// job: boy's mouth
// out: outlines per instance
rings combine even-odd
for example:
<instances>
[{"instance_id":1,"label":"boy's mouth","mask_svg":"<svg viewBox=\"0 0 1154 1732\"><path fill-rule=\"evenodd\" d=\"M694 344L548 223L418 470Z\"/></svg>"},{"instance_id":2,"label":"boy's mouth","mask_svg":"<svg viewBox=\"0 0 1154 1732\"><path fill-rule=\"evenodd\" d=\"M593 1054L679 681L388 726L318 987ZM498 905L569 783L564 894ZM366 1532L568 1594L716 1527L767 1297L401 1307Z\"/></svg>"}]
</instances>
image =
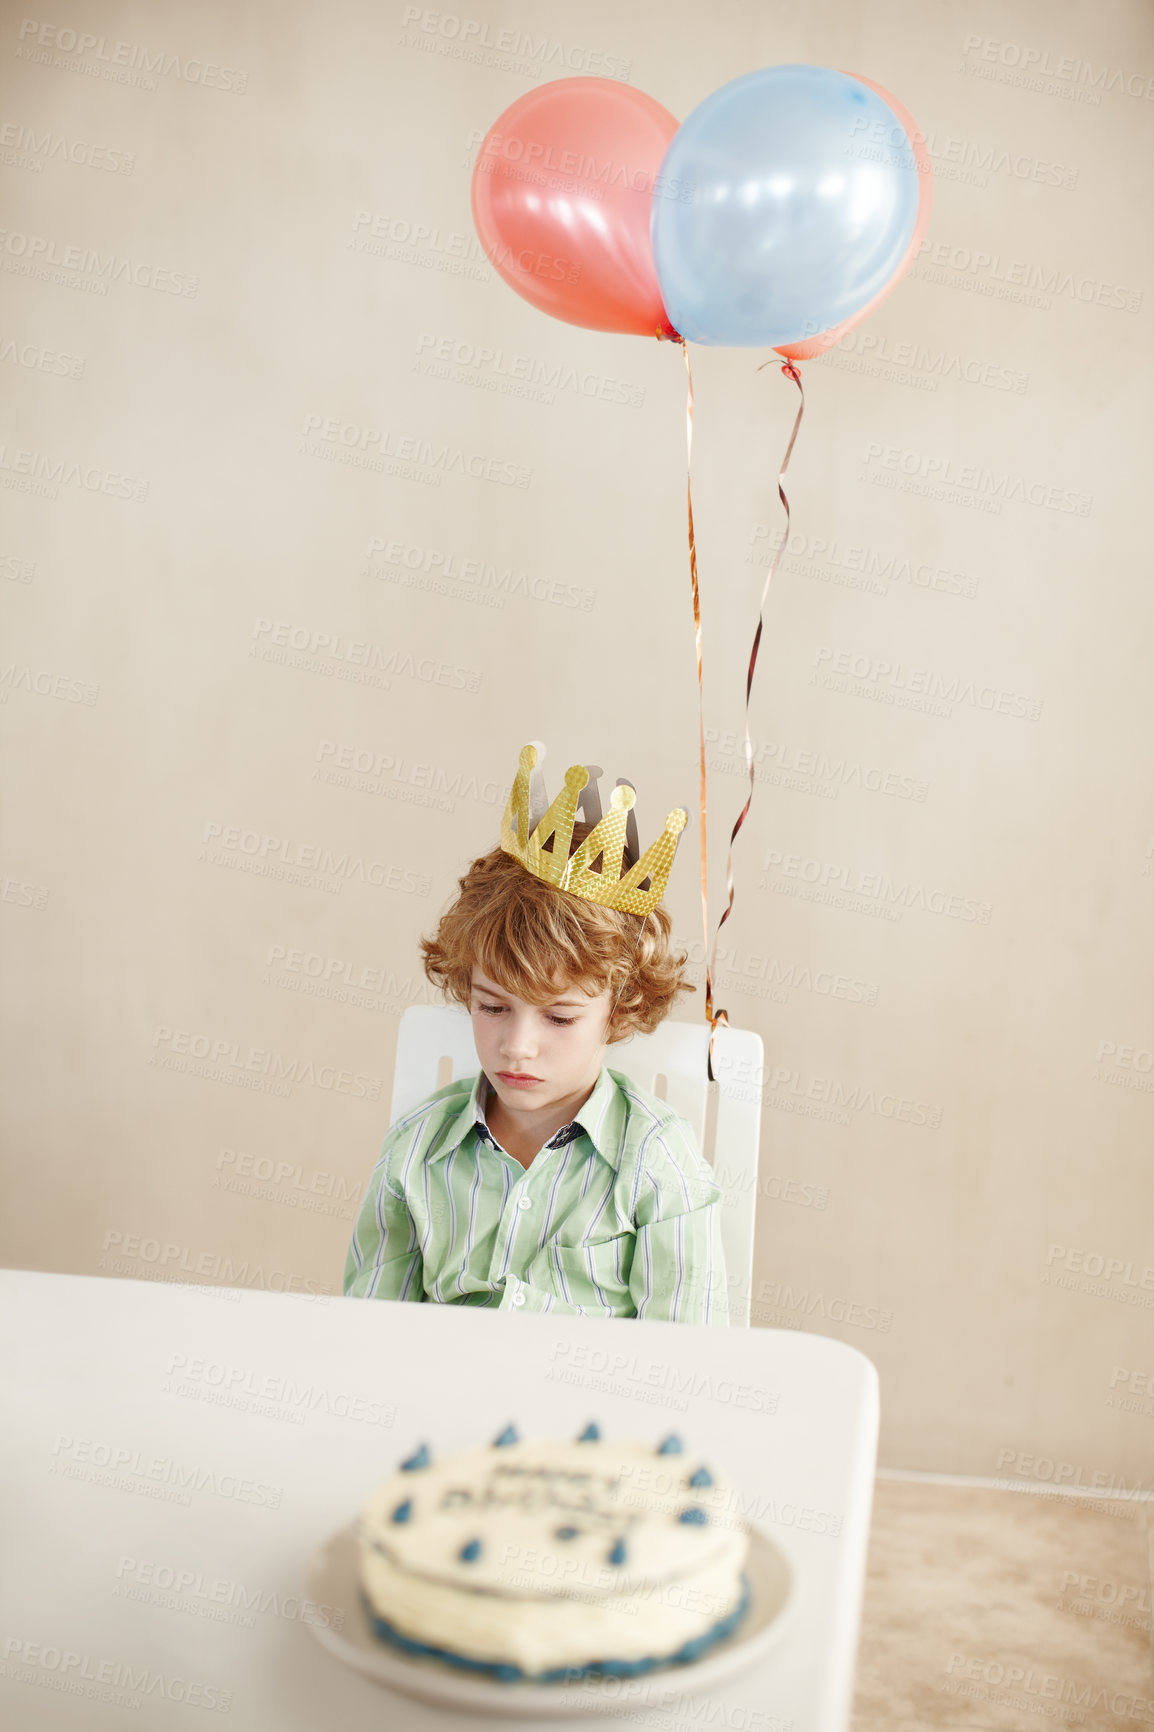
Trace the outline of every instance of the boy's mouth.
<instances>
[{"instance_id":1,"label":"boy's mouth","mask_svg":"<svg viewBox=\"0 0 1154 1732\"><path fill-rule=\"evenodd\" d=\"M496 1074L504 1082L517 1086L527 1086L539 1083L542 1079L526 1073L516 1073L500 1071Z\"/></svg>"}]
</instances>

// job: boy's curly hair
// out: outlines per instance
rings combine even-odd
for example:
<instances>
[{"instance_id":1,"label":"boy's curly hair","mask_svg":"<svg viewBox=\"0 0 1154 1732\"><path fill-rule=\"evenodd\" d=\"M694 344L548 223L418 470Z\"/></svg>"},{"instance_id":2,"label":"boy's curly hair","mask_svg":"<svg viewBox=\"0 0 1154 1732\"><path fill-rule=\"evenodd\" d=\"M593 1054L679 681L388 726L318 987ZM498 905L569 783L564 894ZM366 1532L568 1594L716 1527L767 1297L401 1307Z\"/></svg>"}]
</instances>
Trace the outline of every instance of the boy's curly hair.
<instances>
[{"instance_id":1,"label":"boy's curly hair","mask_svg":"<svg viewBox=\"0 0 1154 1732\"><path fill-rule=\"evenodd\" d=\"M608 989L611 1003L620 994L606 1031L606 1044L615 1044L635 1032L649 1034L664 1020L681 992L697 991L695 986L681 977L688 953L675 956L670 950L671 916L659 902L646 917L605 907L545 883L499 846L473 861L458 882L460 895L440 920L435 937L419 939L426 976L450 998L470 1009L474 964L505 992L535 1006L553 1002L560 990L553 977L596 995ZM594 827L578 820L573 827L570 856ZM628 847L623 854L622 873L637 862Z\"/></svg>"}]
</instances>

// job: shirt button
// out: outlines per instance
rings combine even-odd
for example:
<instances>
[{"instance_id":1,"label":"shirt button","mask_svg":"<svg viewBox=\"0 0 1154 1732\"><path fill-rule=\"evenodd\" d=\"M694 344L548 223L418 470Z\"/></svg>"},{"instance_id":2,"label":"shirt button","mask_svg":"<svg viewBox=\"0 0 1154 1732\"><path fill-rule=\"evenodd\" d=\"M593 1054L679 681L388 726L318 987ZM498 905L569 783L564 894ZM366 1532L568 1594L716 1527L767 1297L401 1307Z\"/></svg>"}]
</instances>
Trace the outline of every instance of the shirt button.
<instances>
[{"instance_id":1,"label":"shirt button","mask_svg":"<svg viewBox=\"0 0 1154 1732\"><path fill-rule=\"evenodd\" d=\"M522 1292L518 1291L513 1294L512 1302L513 1306L517 1307L522 1306L525 1302L525 1297Z\"/></svg>"},{"instance_id":2,"label":"shirt button","mask_svg":"<svg viewBox=\"0 0 1154 1732\"><path fill-rule=\"evenodd\" d=\"M531 1207L531 1200L527 1195L523 1194L518 1200L518 1208L525 1211Z\"/></svg>"}]
</instances>

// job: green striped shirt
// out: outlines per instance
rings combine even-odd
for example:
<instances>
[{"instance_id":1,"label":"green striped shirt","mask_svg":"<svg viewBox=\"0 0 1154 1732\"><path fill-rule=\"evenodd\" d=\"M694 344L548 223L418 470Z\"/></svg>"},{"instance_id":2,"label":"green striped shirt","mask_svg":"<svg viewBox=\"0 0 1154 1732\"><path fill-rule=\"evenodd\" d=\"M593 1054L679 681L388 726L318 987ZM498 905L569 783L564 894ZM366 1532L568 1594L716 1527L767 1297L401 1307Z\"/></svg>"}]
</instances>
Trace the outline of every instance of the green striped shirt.
<instances>
[{"instance_id":1,"label":"green striped shirt","mask_svg":"<svg viewBox=\"0 0 1154 1732\"><path fill-rule=\"evenodd\" d=\"M720 1229L721 1193L684 1117L627 1077L603 1065L593 1090L571 1122L551 1137L526 1169L502 1148L487 1125L484 1111L492 1091L485 1072L443 1086L389 1129L354 1226L344 1271L344 1293L353 1297L458 1303L605 1317L618 1316L727 1325L727 1289Z\"/></svg>"}]
</instances>

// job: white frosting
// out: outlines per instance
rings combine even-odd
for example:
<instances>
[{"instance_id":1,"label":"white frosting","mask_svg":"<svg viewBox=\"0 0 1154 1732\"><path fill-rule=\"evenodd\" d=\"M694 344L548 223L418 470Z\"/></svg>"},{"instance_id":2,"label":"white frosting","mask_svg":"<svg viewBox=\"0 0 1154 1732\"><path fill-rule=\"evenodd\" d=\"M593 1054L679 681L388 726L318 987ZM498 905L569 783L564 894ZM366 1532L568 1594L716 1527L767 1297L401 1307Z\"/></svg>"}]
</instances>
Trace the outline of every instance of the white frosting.
<instances>
[{"instance_id":1,"label":"white frosting","mask_svg":"<svg viewBox=\"0 0 1154 1732\"><path fill-rule=\"evenodd\" d=\"M421 1469L396 1472L378 1488L364 1512L361 1530L362 1581L372 1606L406 1637L480 1660L512 1663L531 1673L555 1667L663 1656L707 1632L738 1604L748 1537L735 1517L733 1487L713 1466L688 1453L658 1455L653 1444L530 1441L463 1452ZM694 1488L687 1480L704 1465L712 1483ZM705 1514L705 1521L678 1519L687 1509ZM406 1520L393 1518L407 1504Z\"/></svg>"},{"instance_id":2,"label":"white frosting","mask_svg":"<svg viewBox=\"0 0 1154 1732\"><path fill-rule=\"evenodd\" d=\"M365 1560L363 1578L370 1599L380 1614L410 1638L482 1661L514 1664L531 1674L558 1666L580 1667L604 1659L633 1660L664 1656L709 1630L736 1605L741 1593L730 1566L716 1566L691 1585L680 1581L652 1591L651 1597L607 1596L601 1601L556 1598L534 1600L467 1592L398 1571L377 1553Z\"/></svg>"}]
</instances>

